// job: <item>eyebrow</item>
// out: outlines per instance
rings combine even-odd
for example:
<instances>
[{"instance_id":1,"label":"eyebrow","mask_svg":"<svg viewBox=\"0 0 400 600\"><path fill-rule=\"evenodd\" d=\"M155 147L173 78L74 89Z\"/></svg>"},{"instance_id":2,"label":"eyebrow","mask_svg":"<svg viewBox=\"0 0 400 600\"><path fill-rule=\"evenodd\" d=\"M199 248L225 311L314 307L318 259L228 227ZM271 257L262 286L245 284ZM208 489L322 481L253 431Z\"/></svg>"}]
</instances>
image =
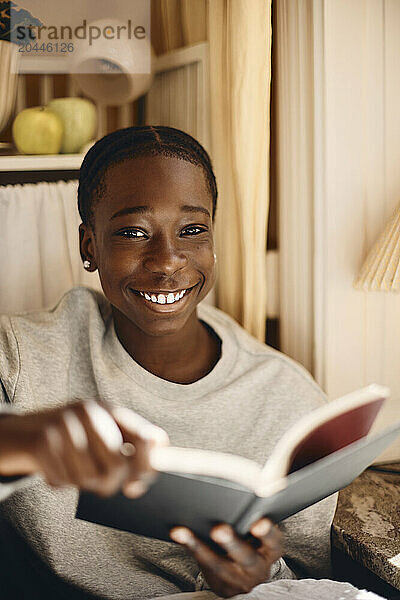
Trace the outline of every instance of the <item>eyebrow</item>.
<instances>
[{"instance_id":1,"label":"eyebrow","mask_svg":"<svg viewBox=\"0 0 400 600\"><path fill-rule=\"evenodd\" d=\"M210 212L204 207L203 206L193 205L183 205L181 208L182 211L185 212L193 213L200 212L205 214L211 218Z\"/></svg>"},{"instance_id":2,"label":"eyebrow","mask_svg":"<svg viewBox=\"0 0 400 600\"><path fill-rule=\"evenodd\" d=\"M151 211L150 207L144 205L142 206L137 206L127 207L118 211L111 216L110 220L114 219L118 217L130 214L143 214Z\"/></svg>"},{"instance_id":3,"label":"eyebrow","mask_svg":"<svg viewBox=\"0 0 400 600\"><path fill-rule=\"evenodd\" d=\"M118 211L111 216L110 221L118 217L130 214L144 214L153 211L150 207L146 205L138 206L127 207ZM182 212L194 213L198 213L198 212L206 214L207 216L211 218L210 212L206 208L202 206L194 205L184 205L180 208Z\"/></svg>"}]
</instances>

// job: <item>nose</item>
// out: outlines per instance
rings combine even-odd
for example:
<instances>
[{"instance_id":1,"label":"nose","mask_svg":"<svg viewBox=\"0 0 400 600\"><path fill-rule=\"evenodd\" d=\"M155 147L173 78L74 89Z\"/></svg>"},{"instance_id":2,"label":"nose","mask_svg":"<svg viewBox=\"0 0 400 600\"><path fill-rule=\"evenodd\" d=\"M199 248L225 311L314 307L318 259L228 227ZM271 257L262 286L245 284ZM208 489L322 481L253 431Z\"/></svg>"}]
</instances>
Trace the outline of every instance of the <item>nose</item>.
<instances>
[{"instance_id":1,"label":"nose","mask_svg":"<svg viewBox=\"0 0 400 600\"><path fill-rule=\"evenodd\" d=\"M154 240L145 257L143 263L146 270L162 275L171 275L182 268L187 265L187 259L186 255L182 250L178 248L177 244L164 237Z\"/></svg>"}]
</instances>

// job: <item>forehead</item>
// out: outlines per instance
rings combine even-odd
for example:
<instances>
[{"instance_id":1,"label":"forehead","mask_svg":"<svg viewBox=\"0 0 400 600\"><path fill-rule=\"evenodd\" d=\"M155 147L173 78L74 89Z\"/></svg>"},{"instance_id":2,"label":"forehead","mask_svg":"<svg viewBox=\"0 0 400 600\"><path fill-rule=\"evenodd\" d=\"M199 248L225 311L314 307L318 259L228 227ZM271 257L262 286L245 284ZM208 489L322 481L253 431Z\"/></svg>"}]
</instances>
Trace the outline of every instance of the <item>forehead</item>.
<instances>
[{"instance_id":1,"label":"forehead","mask_svg":"<svg viewBox=\"0 0 400 600\"><path fill-rule=\"evenodd\" d=\"M135 203L162 201L166 204L174 203L179 204L181 200L186 203L190 199L200 202L209 209L212 207L212 197L208 187L204 170L200 165L195 165L185 160L174 157L168 157L161 155L154 156L150 155L125 160L109 167L104 174L101 198L107 200L107 205L113 208L122 198L126 198Z\"/></svg>"}]
</instances>

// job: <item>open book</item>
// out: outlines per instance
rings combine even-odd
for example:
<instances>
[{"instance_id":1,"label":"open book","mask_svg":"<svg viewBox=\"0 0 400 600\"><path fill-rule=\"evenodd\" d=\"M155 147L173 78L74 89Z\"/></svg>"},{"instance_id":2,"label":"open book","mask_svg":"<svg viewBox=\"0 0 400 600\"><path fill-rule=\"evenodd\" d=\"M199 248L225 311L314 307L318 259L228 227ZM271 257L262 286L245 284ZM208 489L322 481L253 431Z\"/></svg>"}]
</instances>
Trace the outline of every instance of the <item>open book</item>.
<instances>
[{"instance_id":1,"label":"open book","mask_svg":"<svg viewBox=\"0 0 400 600\"><path fill-rule=\"evenodd\" d=\"M371 436L370 429L389 392L386 387L371 385L326 404L305 416L286 432L263 467L251 460L235 455L197 449L170 447L154 448L151 454L151 464L161 473L145 495L137 499L128 499L121 492L109 498L101 498L89 492L81 492L76 515L81 519L135 533L170 541L169 532L173 526L184 525L190 528L201 538L207 539L211 527L218 522L229 522L239 534L245 535L254 521L263 516L267 516L277 523L350 484L400 433L400 421L381 433Z\"/></svg>"}]
</instances>

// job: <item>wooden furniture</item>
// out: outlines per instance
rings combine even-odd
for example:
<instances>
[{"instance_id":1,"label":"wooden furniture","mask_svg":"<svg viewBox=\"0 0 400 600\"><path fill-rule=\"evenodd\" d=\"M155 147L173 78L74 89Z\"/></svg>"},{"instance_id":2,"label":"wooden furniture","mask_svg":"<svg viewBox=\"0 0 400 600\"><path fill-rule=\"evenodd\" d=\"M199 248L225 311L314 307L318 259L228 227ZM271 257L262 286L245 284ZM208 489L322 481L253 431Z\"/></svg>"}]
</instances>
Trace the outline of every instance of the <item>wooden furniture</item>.
<instances>
[{"instance_id":1,"label":"wooden furniture","mask_svg":"<svg viewBox=\"0 0 400 600\"><path fill-rule=\"evenodd\" d=\"M35 183L42 181L52 181L78 179L80 166L83 159L84 154L44 155L5 155L0 155L0 185Z\"/></svg>"}]
</instances>

